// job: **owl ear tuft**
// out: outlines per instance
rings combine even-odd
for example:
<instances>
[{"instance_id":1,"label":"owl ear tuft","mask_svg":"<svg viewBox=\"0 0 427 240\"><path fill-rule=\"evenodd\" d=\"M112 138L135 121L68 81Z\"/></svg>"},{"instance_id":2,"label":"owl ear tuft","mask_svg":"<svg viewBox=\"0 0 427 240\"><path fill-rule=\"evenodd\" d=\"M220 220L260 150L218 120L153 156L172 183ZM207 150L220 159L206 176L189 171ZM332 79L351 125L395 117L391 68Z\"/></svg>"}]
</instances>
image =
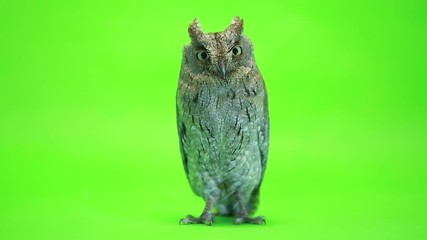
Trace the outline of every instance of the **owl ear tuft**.
<instances>
[{"instance_id":1,"label":"owl ear tuft","mask_svg":"<svg viewBox=\"0 0 427 240\"><path fill-rule=\"evenodd\" d=\"M188 31L189 35L193 42L199 42L204 34L203 29L202 31L201 25L196 17L190 25L189 24Z\"/></svg>"},{"instance_id":2,"label":"owl ear tuft","mask_svg":"<svg viewBox=\"0 0 427 240\"><path fill-rule=\"evenodd\" d=\"M234 33L239 36L243 33L243 29L244 21L240 17L236 16L232 21L228 28L227 27L226 32Z\"/></svg>"}]
</instances>

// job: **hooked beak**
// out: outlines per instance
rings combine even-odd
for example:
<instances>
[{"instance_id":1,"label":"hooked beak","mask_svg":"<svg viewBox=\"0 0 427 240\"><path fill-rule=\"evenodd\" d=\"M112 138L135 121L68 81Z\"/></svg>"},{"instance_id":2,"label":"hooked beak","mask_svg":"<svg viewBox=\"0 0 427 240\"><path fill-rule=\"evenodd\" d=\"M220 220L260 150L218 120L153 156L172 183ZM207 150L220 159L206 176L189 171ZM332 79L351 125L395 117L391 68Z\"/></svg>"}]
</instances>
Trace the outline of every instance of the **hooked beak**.
<instances>
[{"instance_id":1,"label":"hooked beak","mask_svg":"<svg viewBox=\"0 0 427 240\"><path fill-rule=\"evenodd\" d=\"M218 67L220 71L222 79L225 79L227 74L226 63L224 59L222 59L218 61Z\"/></svg>"}]
</instances>

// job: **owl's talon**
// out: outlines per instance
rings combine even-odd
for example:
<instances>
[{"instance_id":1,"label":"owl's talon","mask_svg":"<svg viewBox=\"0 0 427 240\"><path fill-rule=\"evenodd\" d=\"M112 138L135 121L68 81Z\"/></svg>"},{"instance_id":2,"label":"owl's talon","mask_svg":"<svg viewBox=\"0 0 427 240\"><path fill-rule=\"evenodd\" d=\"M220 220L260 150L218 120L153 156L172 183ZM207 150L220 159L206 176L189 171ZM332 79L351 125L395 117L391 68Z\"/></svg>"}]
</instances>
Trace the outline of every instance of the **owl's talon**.
<instances>
[{"instance_id":1,"label":"owl's talon","mask_svg":"<svg viewBox=\"0 0 427 240\"><path fill-rule=\"evenodd\" d=\"M184 224L182 225L195 224L204 224L208 226L212 226L213 224L213 217L211 216L202 216L198 218L191 216L193 215L188 215L188 216L180 220L179 225Z\"/></svg>"},{"instance_id":2,"label":"owl's talon","mask_svg":"<svg viewBox=\"0 0 427 240\"><path fill-rule=\"evenodd\" d=\"M266 221L264 216L260 216L252 218L248 216L241 216L243 217L239 217L235 218L234 222L233 223L237 225L244 223L254 224L259 225L266 225Z\"/></svg>"}]
</instances>

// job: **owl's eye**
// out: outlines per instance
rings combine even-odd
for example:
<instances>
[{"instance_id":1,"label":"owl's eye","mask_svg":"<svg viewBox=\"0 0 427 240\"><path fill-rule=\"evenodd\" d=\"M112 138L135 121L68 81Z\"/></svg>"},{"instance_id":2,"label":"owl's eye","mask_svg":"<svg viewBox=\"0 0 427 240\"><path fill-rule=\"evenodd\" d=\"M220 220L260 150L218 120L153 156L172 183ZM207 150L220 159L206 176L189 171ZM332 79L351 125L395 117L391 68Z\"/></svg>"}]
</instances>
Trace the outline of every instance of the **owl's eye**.
<instances>
[{"instance_id":1,"label":"owl's eye","mask_svg":"<svg viewBox=\"0 0 427 240\"><path fill-rule=\"evenodd\" d=\"M232 50L233 55L238 56L242 54L242 50L240 46L235 46Z\"/></svg>"},{"instance_id":2,"label":"owl's eye","mask_svg":"<svg viewBox=\"0 0 427 240\"><path fill-rule=\"evenodd\" d=\"M208 57L208 53L205 51L200 51L196 53L197 59L202 61L207 59Z\"/></svg>"}]
</instances>

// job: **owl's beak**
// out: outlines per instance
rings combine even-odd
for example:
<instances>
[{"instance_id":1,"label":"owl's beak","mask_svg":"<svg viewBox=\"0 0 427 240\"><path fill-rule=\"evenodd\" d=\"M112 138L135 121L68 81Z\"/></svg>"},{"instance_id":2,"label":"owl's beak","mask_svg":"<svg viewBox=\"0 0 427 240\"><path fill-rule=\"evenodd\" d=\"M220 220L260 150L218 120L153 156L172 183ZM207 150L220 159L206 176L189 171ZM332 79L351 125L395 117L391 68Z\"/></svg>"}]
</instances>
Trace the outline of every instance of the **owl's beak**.
<instances>
[{"instance_id":1,"label":"owl's beak","mask_svg":"<svg viewBox=\"0 0 427 240\"><path fill-rule=\"evenodd\" d=\"M225 79L227 74L226 64L225 60L219 60L218 63L218 65L221 75L222 78Z\"/></svg>"}]
</instances>

